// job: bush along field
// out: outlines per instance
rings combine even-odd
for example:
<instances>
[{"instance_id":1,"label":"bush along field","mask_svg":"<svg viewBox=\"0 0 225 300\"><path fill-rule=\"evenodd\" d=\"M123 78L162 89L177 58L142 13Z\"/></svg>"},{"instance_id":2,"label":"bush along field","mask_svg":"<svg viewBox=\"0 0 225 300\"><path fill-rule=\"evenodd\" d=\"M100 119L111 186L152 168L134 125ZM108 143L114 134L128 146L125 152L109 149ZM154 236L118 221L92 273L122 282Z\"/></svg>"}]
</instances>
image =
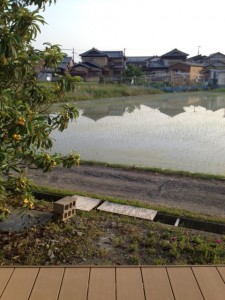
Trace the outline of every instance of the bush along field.
<instances>
[{"instance_id":1,"label":"bush along field","mask_svg":"<svg viewBox=\"0 0 225 300\"><path fill-rule=\"evenodd\" d=\"M131 96L158 94L163 93L158 89L149 87L141 86L131 86L123 84L116 84L108 83L106 84L92 83L81 82L77 84L74 92L68 92L66 95L66 100L69 101L73 101L92 100L106 98L124 97Z\"/></svg>"}]
</instances>

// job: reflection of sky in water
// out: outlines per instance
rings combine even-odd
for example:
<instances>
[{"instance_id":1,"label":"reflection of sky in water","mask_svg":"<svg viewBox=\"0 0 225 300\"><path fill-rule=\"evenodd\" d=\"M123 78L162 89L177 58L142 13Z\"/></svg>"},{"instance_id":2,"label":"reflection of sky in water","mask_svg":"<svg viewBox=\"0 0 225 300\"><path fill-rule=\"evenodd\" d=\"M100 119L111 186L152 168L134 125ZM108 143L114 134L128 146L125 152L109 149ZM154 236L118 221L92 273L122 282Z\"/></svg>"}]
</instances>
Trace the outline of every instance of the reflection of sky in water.
<instances>
[{"instance_id":1,"label":"reflection of sky in water","mask_svg":"<svg viewBox=\"0 0 225 300\"><path fill-rule=\"evenodd\" d=\"M87 117L85 115L85 110L88 111L88 105L82 108L82 114L75 124L70 124L69 128L61 135L59 132L55 132L53 136L56 140L53 152L59 151L65 154L73 150L79 151L82 159L149 167L157 167L198 172L221 174L225 174L225 119L224 117L225 109L220 107L225 107L225 96L216 111L215 103L207 104L207 108L198 105L196 101L188 100L182 103L183 107L173 107L177 103L169 103L168 112L170 113L166 115L167 109L165 103L157 108L155 104L150 107L152 103L144 104L138 103L132 107L131 111L125 107L118 114L118 109L112 113L113 109L99 105L101 113L96 110L98 103L95 103L93 119ZM172 118L171 111L177 111L178 114L174 113ZM213 110L208 109L210 104ZM195 106L190 104L194 102Z\"/></svg>"}]
</instances>

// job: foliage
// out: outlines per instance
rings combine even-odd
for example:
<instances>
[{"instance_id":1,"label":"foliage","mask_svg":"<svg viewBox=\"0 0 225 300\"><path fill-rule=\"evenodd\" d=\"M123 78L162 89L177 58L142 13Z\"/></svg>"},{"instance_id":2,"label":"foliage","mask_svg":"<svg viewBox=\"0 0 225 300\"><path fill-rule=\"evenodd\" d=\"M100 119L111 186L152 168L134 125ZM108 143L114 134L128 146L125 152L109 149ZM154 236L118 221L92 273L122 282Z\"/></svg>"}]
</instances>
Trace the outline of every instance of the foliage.
<instances>
[{"instance_id":1,"label":"foliage","mask_svg":"<svg viewBox=\"0 0 225 300\"><path fill-rule=\"evenodd\" d=\"M79 114L77 109L69 105L64 105L58 114L53 115L47 114L47 109L54 101L65 98L65 94L69 91L74 91L76 86L77 78L72 78L68 74L59 77L58 81L49 88L39 82L36 75L35 67L41 64L46 68L56 69L56 68L62 60L63 56L59 45L45 44L45 50L36 50L30 45L40 31L39 24L45 24L44 18L40 15L40 11L45 9L47 4L51 5L55 0L5 0L0 2L0 175L7 179L5 185L0 184L0 199L5 190L6 192L10 186L10 193L17 197L21 201L23 206L33 208L33 199L25 171L28 167L41 168L44 172L49 171L54 167L61 164L65 167L70 167L79 163L79 154L73 153L64 157L60 154L51 155L49 152L53 144L50 134L54 130L62 131L67 128L69 122L74 120Z\"/></svg>"},{"instance_id":2,"label":"foliage","mask_svg":"<svg viewBox=\"0 0 225 300\"><path fill-rule=\"evenodd\" d=\"M128 64L128 65L125 71L124 72L124 76L129 78L136 77L140 77L144 76L144 74L140 68L132 64Z\"/></svg>"},{"instance_id":3,"label":"foliage","mask_svg":"<svg viewBox=\"0 0 225 300\"><path fill-rule=\"evenodd\" d=\"M7 218L10 213L9 209L4 206L5 205L0 202L0 221L5 220L3 219Z\"/></svg>"}]
</instances>

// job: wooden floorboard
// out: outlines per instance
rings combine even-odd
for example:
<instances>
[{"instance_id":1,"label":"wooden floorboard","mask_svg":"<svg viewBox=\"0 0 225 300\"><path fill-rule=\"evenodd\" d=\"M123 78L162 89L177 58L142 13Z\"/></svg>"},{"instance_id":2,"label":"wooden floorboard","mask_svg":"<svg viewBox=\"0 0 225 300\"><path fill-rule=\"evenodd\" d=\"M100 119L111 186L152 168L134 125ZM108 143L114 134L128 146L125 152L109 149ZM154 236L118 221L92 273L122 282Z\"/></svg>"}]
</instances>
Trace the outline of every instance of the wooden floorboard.
<instances>
[{"instance_id":1,"label":"wooden floorboard","mask_svg":"<svg viewBox=\"0 0 225 300\"><path fill-rule=\"evenodd\" d=\"M89 278L90 268L66 268L65 272L59 296L59 300L86 300L87 298L87 294L89 282Z\"/></svg>"},{"instance_id":2,"label":"wooden floorboard","mask_svg":"<svg viewBox=\"0 0 225 300\"><path fill-rule=\"evenodd\" d=\"M133 300L145 300L143 285L141 270L141 268L117 268L116 271L116 278L117 296L117 300L128 300L126 299Z\"/></svg>"},{"instance_id":3,"label":"wooden floorboard","mask_svg":"<svg viewBox=\"0 0 225 300\"><path fill-rule=\"evenodd\" d=\"M205 299L206 300L225 300L225 286L224 282L221 277L220 274L216 268L212 267L192 267L193 271L198 282L200 288Z\"/></svg>"},{"instance_id":4,"label":"wooden floorboard","mask_svg":"<svg viewBox=\"0 0 225 300\"><path fill-rule=\"evenodd\" d=\"M28 268L30 269L24 268L16 268L13 273L0 299L3 300L14 300L12 299L21 300L28 300L37 276L39 269L37 268Z\"/></svg>"},{"instance_id":5,"label":"wooden floorboard","mask_svg":"<svg viewBox=\"0 0 225 300\"><path fill-rule=\"evenodd\" d=\"M0 267L0 300L105 300L225 300L225 266L163 266L159 267L155 266L99 266L37 267Z\"/></svg>"},{"instance_id":6,"label":"wooden floorboard","mask_svg":"<svg viewBox=\"0 0 225 300\"><path fill-rule=\"evenodd\" d=\"M225 284L225 267L219 267L217 268Z\"/></svg>"},{"instance_id":7,"label":"wooden floorboard","mask_svg":"<svg viewBox=\"0 0 225 300\"><path fill-rule=\"evenodd\" d=\"M167 270L170 280L172 289L176 300L204 300L198 286L198 284L195 278L191 269L192 268L182 267L178 268L167 268Z\"/></svg>"},{"instance_id":8,"label":"wooden floorboard","mask_svg":"<svg viewBox=\"0 0 225 300\"><path fill-rule=\"evenodd\" d=\"M0 271L0 298L2 294L14 270L14 268L1 268Z\"/></svg>"},{"instance_id":9,"label":"wooden floorboard","mask_svg":"<svg viewBox=\"0 0 225 300\"><path fill-rule=\"evenodd\" d=\"M89 287L88 292L88 300L106 300L104 299L111 300L116 300L115 279L115 268L102 268L104 269L96 268L91 268L90 275Z\"/></svg>"},{"instance_id":10,"label":"wooden floorboard","mask_svg":"<svg viewBox=\"0 0 225 300\"><path fill-rule=\"evenodd\" d=\"M32 293L29 299L30 300L58 300L58 297L64 273L64 268L41 268L36 280Z\"/></svg>"},{"instance_id":11,"label":"wooden floorboard","mask_svg":"<svg viewBox=\"0 0 225 300\"><path fill-rule=\"evenodd\" d=\"M172 290L168 276L166 268L142 268L142 272L144 287L146 298L146 300L152 300L150 299L159 300L165 299L170 300L174 300L174 298Z\"/></svg>"}]
</instances>

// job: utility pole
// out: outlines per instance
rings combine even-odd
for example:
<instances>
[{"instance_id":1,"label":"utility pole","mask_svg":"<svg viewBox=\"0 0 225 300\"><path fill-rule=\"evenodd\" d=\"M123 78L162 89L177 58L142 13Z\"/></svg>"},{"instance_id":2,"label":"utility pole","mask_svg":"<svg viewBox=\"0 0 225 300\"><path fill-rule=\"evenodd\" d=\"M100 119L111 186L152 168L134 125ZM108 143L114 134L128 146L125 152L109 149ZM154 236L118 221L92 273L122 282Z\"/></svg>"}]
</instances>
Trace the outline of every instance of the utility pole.
<instances>
[{"instance_id":1,"label":"utility pole","mask_svg":"<svg viewBox=\"0 0 225 300\"><path fill-rule=\"evenodd\" d=\"M74 48L70 48L72 49L62 49L60 50L72 51L72 56L74 62L75 53Z\"/></svg>"},{"instance_id":2,"label":"utility pole","mask_svg":"<svg viewBox=\"0 0 225 300\"><path fill-rule=\"evenodd\" d=\"M74 48L72 48L72 54L73 60L74 62L74 57L75 53Z\"/></svg>"},{"instance_id":3,"label":"utility pole","mask_svg":"<svg viewBox=\"0 0 225 300\"><path fill-rule=\"evenodd\" d=\"M202 46L198 46L198 56L200 52L199 51L199 50L201 47Z\"/></svg>"}]
</instances>

